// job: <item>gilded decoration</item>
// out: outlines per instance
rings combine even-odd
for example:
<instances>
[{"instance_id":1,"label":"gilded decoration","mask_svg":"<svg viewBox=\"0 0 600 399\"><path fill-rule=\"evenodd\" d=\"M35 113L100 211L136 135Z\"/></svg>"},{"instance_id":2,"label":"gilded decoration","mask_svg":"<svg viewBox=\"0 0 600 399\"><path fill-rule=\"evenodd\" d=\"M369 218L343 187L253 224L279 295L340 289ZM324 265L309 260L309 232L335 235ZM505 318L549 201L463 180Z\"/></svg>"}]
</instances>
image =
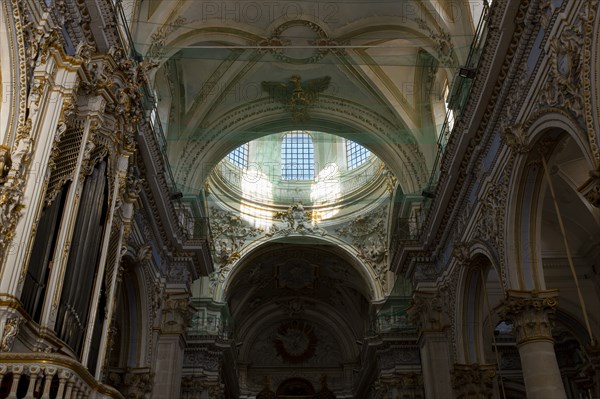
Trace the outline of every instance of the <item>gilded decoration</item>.
<instances>
[{"instance_id":1,"label":"gilded decoration","mask_svg":"<svg viewBox=\"0 0 600 399\"><path fill-rule=\"evenodd\" d=\"M10 148L4 145L0 145L0 185L3 185L6 181L12 162L10 155Z\"/></svg>"},{"instance_id":2,"label":"gilded decoration","mask_svg":"<svg viewBox=\"0 0 600 399\"><path fill-rule=\"evenodd\" d=\"M11 352L14 341L19 332L21 325L24 321L24 319L18 316L14 316L7 319L4 329L2 339L0 342L0 352Z\"/></svg>"}]
</instances>

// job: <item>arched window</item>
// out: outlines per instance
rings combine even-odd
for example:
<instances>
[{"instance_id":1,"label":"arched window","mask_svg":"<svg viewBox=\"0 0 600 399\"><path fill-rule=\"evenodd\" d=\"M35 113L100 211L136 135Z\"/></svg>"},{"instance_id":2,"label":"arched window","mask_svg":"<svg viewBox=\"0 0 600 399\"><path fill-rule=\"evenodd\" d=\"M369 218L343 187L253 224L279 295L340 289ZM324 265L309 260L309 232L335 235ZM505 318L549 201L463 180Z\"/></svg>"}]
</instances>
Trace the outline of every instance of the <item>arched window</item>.
<instances>
[{"instance_id":1,"label":"arched window","mask_svg":"<svg viewBox=\"0 0 600 399\"><path fill-rule=\"evenodd\" d=\"M283 180L313 180L315 177L314 152L314 147L312 138L308 133L300 131L294 131L286 134L283 138L281 148L281 175Z\"/></svg>"},{"instance_id":2,"label":"arched window","mask_svg":"<svg viewBox=\"0 0 600 399\"><path fill-rule=\"evenodd\" d=\"M352 141L346 140L346 146L347 164L348 170L354 169L365 163L370 155L370 151L364 147Z\"/></svg>"},{"instance_id":3,"label":"arched window","mask_svg":"<svg viewBox=\"0 0 600 399\"><path fill-rule=\"evenodd\" d=\"M235 165L243 169L247 167L248 163L248 143L246 143L232 151L227 155L227 159Z\"/></svg>"}]
</instances>

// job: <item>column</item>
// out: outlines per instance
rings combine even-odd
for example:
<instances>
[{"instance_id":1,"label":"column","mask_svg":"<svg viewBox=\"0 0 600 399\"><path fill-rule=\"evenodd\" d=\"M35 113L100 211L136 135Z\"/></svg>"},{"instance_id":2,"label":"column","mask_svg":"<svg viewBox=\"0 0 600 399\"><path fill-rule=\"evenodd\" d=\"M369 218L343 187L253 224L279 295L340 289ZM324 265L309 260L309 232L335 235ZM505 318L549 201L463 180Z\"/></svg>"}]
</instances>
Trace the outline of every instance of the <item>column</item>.
<instances>
[{"instance_id":1,"label":"column","mask_svg":"<svg viewBox=\"0 0 600 399\"><path fill-rule=\"evenodd\" d=\"M449 322L446 316L449 310L443 309L436 291L428 291L418 290L413 293L413 303L408 310L409 317L416 326L418 331L418 343L420 350L425 393L426 399L447 399L450 392L452 392L451 375L452 362L450 348L450 342L447 335L447 329Z\"/></svg>"},{"instance_id":2,"label":"column","mask_svg":"<svg viewBox=\"0 0 600 399\"><path fill-rule=\"evenodd\" d=\"M155 399L172 398L180 398L180 393L185 344L185 335L187 327L193 313L193 309L190 303L189 294L182 290L167 292L162 311L161 323L155 358L154 366L155 378L151 398Z\"/></svg>"},{"instance_id":3,"label":"column","mask_svg":"<svg viewBox=\"0 0 600 399\"><path fill-rule=\"evenodd\" d=\"M556 357L549 316L554 313L558 304L558 290L538 291L524 291L508 290L507 296L502 313L502 318L513 323L517 344L522 365L522 370L528 399L567 399Z\"/></svg>"}]
</instances>

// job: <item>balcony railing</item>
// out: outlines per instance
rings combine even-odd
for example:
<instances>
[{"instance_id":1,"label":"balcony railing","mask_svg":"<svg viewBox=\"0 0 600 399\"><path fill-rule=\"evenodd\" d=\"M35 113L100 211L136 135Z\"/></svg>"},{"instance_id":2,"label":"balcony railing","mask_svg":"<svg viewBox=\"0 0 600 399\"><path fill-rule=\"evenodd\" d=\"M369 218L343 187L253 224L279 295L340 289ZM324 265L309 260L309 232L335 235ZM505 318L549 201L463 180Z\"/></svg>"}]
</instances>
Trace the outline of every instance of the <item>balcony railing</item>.
<instances>
[{"instance_id":1,"label":"balcony railing","mask_svg":"<svg viewBox=\"0 0 600 399\"><path fill-rule=\"evenodd\" d=\"M0 354L0 396L7 399L36 398L75 399L107 398L124 399L123 395L113 388L97 382L94 378L81 364L69 357L57 354L40 352L26 353L11 352Z\"/></svg>"},{"instance_id":2,"label":"balcony railing","mask_svg":"<svg viewBox=\"0 0 600 399\"><path fill-rule=\"evenodd\" d=\"M472 82L476 74L478 69L483 47L485 43L488 31L488 20L490 5L488 1L484 0L482 13L478 22L465 65L459 68L456 72L450 93L449 104L440 132L438 140L438 149L428 184L425 191L432 193L436 190L439 181L441 161L446 152L447 146L459 119L464 109L470 94L472 86Z\"/></svg>"},{"instance_id":3,"label":"balcony railing","mask_svg":"<svg viewBox=\"0 0 600 399\"><path fill-rule=\"evenodd\" d=\"M233 321L228 318L224 318L216 316L209 316L207 317L193 317L190 325L187 331L189 337L202 337L209 336L218 337L222 339L233 339Z\"/></svg>"}]
</instances>

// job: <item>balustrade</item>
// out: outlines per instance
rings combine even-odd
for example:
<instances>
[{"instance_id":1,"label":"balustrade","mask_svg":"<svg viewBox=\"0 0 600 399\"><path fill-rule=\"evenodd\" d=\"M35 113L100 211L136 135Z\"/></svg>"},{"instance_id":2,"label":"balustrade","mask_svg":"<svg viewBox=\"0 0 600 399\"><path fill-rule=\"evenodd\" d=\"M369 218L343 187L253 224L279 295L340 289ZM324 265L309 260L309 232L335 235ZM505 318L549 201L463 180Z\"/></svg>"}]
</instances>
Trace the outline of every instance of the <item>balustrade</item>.
<instances>
[{"instance_id":1,"label":"balustrade","mask_svg":"<svg viewBox=\"0 0 600 399\"><path fill-rule=\"evenodd\" d=\"M74 360L66 356L52 353L13 353L4 353L0 355L0 397L8 399L74 399L107 398L124 399L116 389L97 382L84 367Z\"/></svg>"}]
</instances>

